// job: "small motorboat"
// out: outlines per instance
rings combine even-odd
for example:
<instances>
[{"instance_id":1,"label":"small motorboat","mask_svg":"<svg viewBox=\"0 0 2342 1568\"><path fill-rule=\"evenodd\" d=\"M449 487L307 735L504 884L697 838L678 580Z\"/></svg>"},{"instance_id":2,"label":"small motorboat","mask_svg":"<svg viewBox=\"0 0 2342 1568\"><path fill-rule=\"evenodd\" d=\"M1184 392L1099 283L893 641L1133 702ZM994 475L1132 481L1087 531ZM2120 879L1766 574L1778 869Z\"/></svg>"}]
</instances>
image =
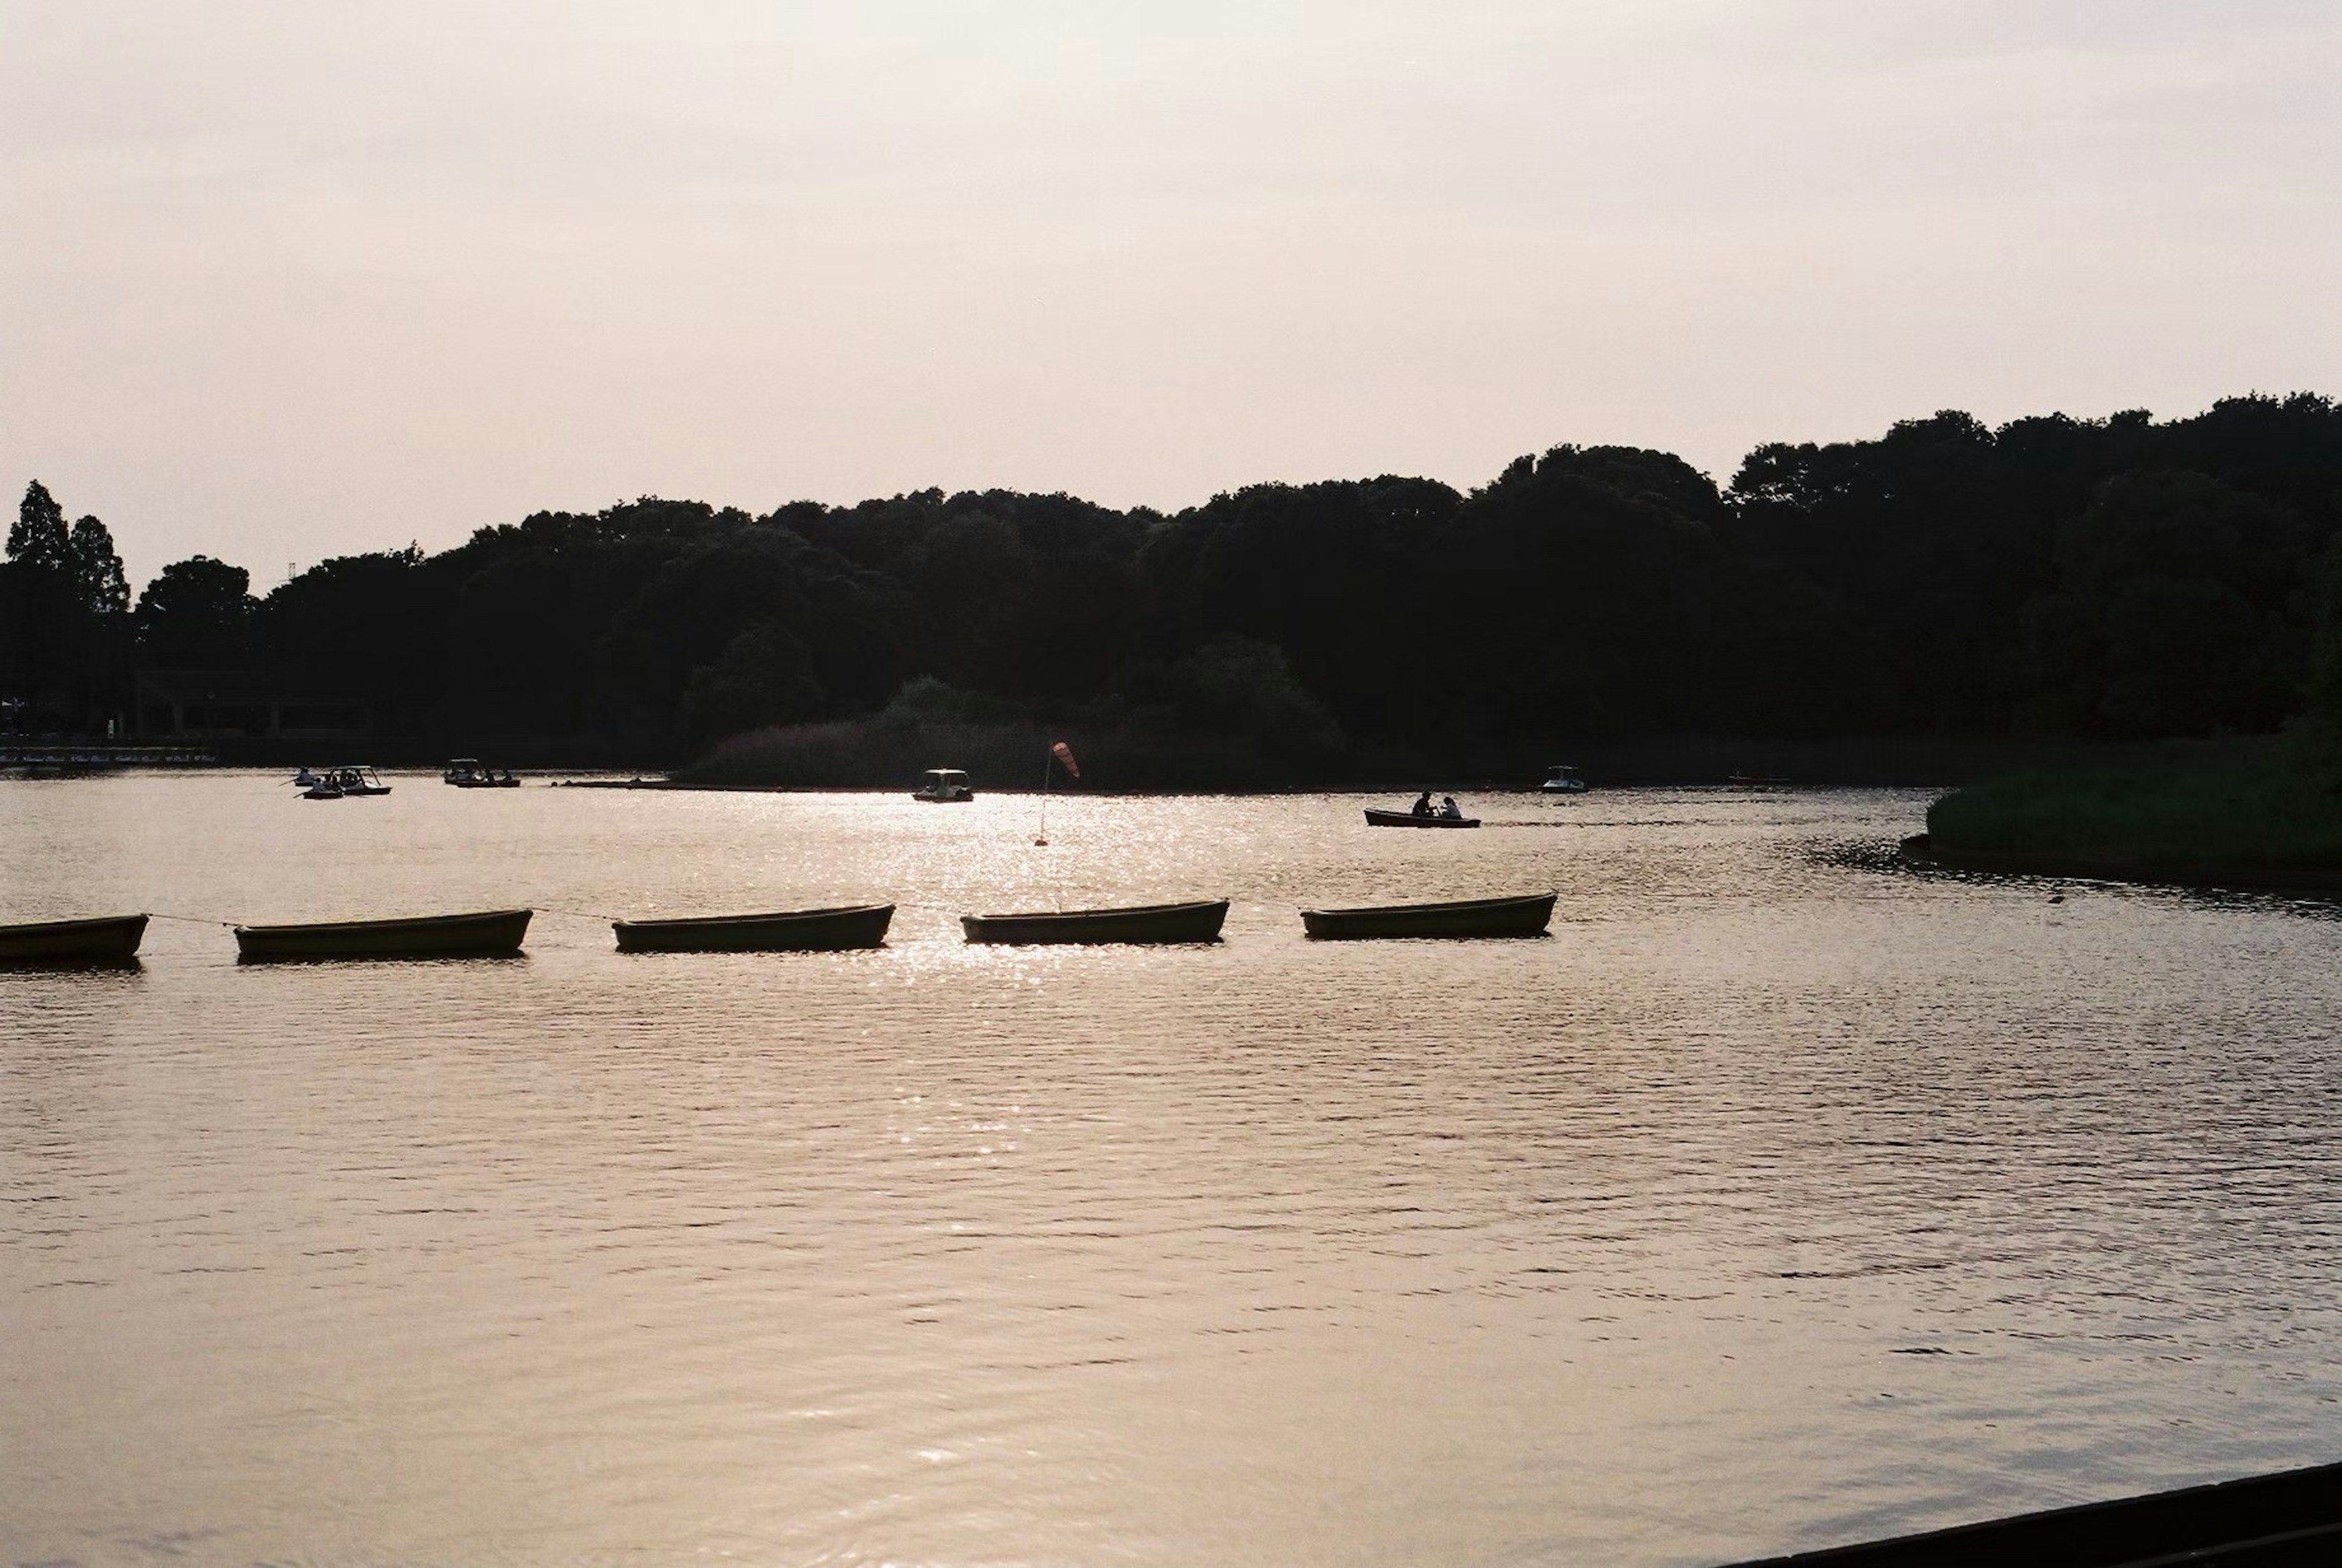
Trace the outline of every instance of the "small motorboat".
<instances>
[{"instance_id":1,"label":"small motorboat","mask_svg":"<svg viewBox=\"0 0 2342 1568\"><path fill-rule=\"evenodd\" d=\"M956 804L974 801L975 796L964 771L947 769L930 769L924 774L928 782L912 794L915 800L930 804Z\"/></svg>"},{"instance_id":2,"label":"small motorboat","mask_svg":"<svg viewBox=\"0 0 2342 1568\"><path fill-rule=\"evenodd\" d=\"M443 781L449 785L461 788L517 788L519 780L508 771L485 766L475 758L456 758L451 760L443 773Z\"/></svg>"},{"instance_id":3,"label":"small motorboat","mask_svg":"<svg viewBox=\"0 0 2342 1568\"><path fill-rule=\"evenodd\" d=\"M1443 828L1478 828L1481 824L1479 819L1462 815L1447 816L1435 813L1426 814L1406 811L1366 808L1364 813L1366 825L1379 827Z\"/></svg>"},{"instance_id":4,"label":"small motorboat","mask_svg":"<svg viewBox=\"0 0 2342 1568\"><path fill-rule=\"evenodd\" d=\"M836 951L880 947L884 943L896 905L886 904L797 911L689 918L613 922L618 951L630 953Z\"/></svg>"},{"instance_id":5,"label":"small motorboat","mask_svg":"<svg viewBox=\"0 0 2342 1568\"><path fill-rule=\"evenodd\" d=\"M364 765L346 765L327 770L324 782L335 788L344 796L364 796L388 795L394 787L384 784L372 767Z\"/></svg>"},{"instance_id":6,"label":"small motorboat","mask_svg":"<svg viewBox=\"0 0 2342 1568\"><path fill-rule=\"evenodd\" d=\"M1541 793L1548 794L1576 794L1587 793L1590 786L1574 766L1556 764L1549 768L1547 776L1539 787Z\"/></svg>"},{"instance_id":7,"label":"small motorboat","mask_svg":"<svg viewBox=\"0 0 2342 1568\"><path fill-rule=\"evenodd\" d=\"M290 924L239 925L234 928L241 960L253 962L508 956L518 954L533 913L528 909L419 917Z\"/></svg>"},{"instance_id":8,"label":"small motorboat","mask_svg":"<svg viewBox=\"0 0 2342 1568\"><path fill-rule=\"evenodd\" d=\"M124 964L135 961L149 916L144 914L0 925L0 965L85 965Z\"/></svg>"},{"instance_id":9,"label":"small motorboat","mask_svg":"<svg viewBox=\"0 0 2342 1568\"><path fill-rule=\"evenodd\" d=\"M1217 942L1229 903L1224 900L1145 906L960 917L967 943L1040 944L1184 944Z\"/></svg>"},{"instance_id":10,"label":"small motorboat","mask_svg":"<svg viewBox=\"0 0 2342 1568\"><path fill-rule=\"evenodd\" d=\"M1450 902L1301 912L1306 935L1316 939L1532 937L1545 934L1557 894L1543 894Z\"/></svg>"}]
</instances>

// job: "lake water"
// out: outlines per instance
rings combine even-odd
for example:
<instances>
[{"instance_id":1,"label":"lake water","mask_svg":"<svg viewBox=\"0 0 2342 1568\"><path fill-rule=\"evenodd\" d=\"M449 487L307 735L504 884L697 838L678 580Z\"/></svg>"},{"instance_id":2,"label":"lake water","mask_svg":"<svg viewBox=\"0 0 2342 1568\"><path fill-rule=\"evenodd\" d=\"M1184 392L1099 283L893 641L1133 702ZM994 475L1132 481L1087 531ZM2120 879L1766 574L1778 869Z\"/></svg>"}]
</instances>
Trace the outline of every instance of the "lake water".
<instances>
[{"instance_id":1,"label":"lake water","mask_svg":"<svg viewBox=\"0 0 2342 1568\"><path fill-rule=\"evenodd\" d=\"M407 774L387 799L303 804L271 774L0 783L0 919L156 910L137 973L0 974L0 1562L52 1563L1647 1564L1715 1562L2342 1456L2342 925L2322 906L2087 886L1927 879L1849 860L1919 825L1924 793L1646 791L1477 798L1478 833L1369 832L1353 797L1057 799L1039 849L1030 796L936 808L893 796L455 790ZM239 967L222 920L283 920L536 906L525 958L504 962ZM813 905L872 898L902 904L887 950L850 955L618 955L602 917ZM1000 950L962 945L956 913L1227 895L1227 941L1210 949ZM1298 906L1559 889L1549 941L1310 944Z\"/></svg>"}]
</instances>

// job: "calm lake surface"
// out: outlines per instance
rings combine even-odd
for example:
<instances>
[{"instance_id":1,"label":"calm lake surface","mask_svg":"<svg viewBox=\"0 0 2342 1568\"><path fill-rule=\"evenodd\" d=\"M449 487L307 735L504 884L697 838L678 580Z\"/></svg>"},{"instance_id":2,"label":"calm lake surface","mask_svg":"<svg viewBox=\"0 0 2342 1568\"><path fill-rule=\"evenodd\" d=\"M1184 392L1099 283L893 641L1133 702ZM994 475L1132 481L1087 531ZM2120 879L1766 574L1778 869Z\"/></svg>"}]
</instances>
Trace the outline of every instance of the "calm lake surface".
<instances>
[{"instance_id":1,"label":"calm lake surface","mask_svg":"<svg viewBox=\"0 0 2342 1568\"><path fill-rule=\"evenodd\" d=\"M303 804L271 773L0 784L0 919L127 910L248 922L533 904L527 956L508 962L241 967L219 926L157 919L135 974L0 974L0 1563L1144 1564L1704 1563L2342 1456L2342 924L2322 906L2087 886L1922 879L1838 855L1918 829L1925 793L1647 791L1478 798L1479 833L1369 832L1353 797L1057 799L1040 849L1030 796L928 808L897 796L457 791L407 774L387 799ZM726 912L872 899L901 903L889 948L851 955L618 955L602 915ZM1185 897L1235 899L1220 947L1018 951L963 946L956 913ZM1553 938L1510 944L1307 944L1297 906L1559 889Z\"/></svg>"}]
</instances>

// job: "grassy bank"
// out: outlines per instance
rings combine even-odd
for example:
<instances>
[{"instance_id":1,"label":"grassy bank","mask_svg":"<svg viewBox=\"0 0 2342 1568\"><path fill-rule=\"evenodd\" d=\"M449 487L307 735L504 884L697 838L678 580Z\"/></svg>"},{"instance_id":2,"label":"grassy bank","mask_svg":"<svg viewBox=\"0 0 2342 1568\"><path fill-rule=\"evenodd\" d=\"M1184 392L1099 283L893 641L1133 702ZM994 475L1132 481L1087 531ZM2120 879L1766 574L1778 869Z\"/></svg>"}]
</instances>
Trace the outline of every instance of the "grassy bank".
<instances>
[{"instance_id":1,"label":"grassy bank","mask_svg":"<svg viewBox=\"0 0 2342 1568\"><path fill-rule=\"evenodd\" d=\"M1959 790L1934 804L1928 814L1929 839L1937 852L2017 857L2066 868L2092 865L2142 877L2216 882L2241 875L2257 881L2281 881L2290 873L2322 881L2342 874L2342 791L2327 773L2297 766L2277 742L2207 753L2180 753L2156 765L2019 774Z\"/></svg>"}]
</instances>

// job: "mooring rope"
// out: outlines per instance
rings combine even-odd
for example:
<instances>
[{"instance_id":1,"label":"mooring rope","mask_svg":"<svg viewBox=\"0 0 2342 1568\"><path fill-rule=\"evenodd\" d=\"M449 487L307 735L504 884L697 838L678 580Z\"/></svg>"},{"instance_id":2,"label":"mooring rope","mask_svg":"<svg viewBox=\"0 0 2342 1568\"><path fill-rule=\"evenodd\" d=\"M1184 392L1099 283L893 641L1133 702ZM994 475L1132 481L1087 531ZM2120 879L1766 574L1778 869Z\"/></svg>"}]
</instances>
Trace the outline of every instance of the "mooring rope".
<instances>
[{"instance_id":1,"label":"mooring rope","mask_svg":"<svg viewBox=\"0 0 2342 1568\"><path fill-rule=\"evenodd\" d=\"M531 906L535 909L599 922L612 923L628 918L606 912L584 908L579 906L546 902L540 902Z\"/></svg>"}]
</instances>

